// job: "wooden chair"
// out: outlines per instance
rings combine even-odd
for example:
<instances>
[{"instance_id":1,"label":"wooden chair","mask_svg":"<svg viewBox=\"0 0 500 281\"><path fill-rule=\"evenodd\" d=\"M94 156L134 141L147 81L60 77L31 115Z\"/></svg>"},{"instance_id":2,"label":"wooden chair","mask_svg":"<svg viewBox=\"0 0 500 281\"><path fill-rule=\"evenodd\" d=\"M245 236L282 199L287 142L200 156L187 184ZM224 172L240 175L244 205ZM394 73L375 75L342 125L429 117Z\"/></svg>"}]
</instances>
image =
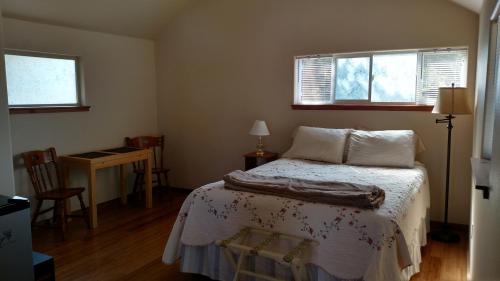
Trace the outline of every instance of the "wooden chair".
<instances>
[{"instance_id":1,"label":"wooden chair","mask_svg":"<svg viewBox=\"0 0 500 281\"><path fill-rule=\"evenodd\" d=\"M165 179L165 186L169 188L168 177L168 172L171 170L166 168L165 169L163 157L164 153L164 135L161 136L141 136L133 138L125 137L125 142L127 147L131 147L145 149L150 148L153 152L153 169L152 171L153 175L156 175L156 181L153 181L159 185L157 186L162 186L162 174ZM134 193L141 189L144 182L145 171L144 167L144 163L141 161L133 163L133 169L136 176L134 183L133 193Z\"/></svg>"},{"instance_id":2,"label":"wooden chair","mask_svg":"<svg viewBox=\"0 0 500 281\"><path fill-rule=\"evenodd\" d=\"M57 221L57 215L59 215L60 224L64 240L66 229L66 201L72 197L77 196L81 207L84 218L88 228L90 229L89 219L87 210L83 201L82 194L85 188L81 187L75 188L65 188L61 171L57 161L57 156L55 148L50 148L46 150L31 151L21 154L24 160L24 164L29 174L31 181L36 193L37 205L32 220L32 224L35 223L39 215L53 210L53 221ZM46 200L50 200L54 201L54 206L45 210L41 211L42 204Z\"/></svg>"}]
</instances>

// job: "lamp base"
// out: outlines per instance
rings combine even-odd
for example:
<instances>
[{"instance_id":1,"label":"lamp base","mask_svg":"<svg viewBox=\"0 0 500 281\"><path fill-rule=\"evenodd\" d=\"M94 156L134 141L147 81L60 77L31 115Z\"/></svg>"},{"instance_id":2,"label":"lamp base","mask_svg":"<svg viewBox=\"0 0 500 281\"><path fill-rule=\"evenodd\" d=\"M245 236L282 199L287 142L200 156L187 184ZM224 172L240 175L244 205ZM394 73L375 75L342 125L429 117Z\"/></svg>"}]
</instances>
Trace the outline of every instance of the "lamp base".
<instances>
[{"instance_id":1,"label":"lamp base","mask_svg":"<svg viewBox=\"0 0 500 281\"><path fill-rule=\"evenodd\" d=\"M445 226L444 225L441 229L434 231L431 232L431 236L432 240L433 240L446 243L456 243L460 241L460 237L456 232L452 231L449 227Z\"/></svg>"},{"instance_id":2,"label":"lamp base","mask_svg":"<svg viewBox=\"0 0 500 281\"><path fill-rule=\"evenodd\" d=\"M257 146L256 156L258 157L262 157L264 154L263 148L264 148L263 142L262 140L262 136L259 136L259 140Z\"/></svg>"}]
</instances>

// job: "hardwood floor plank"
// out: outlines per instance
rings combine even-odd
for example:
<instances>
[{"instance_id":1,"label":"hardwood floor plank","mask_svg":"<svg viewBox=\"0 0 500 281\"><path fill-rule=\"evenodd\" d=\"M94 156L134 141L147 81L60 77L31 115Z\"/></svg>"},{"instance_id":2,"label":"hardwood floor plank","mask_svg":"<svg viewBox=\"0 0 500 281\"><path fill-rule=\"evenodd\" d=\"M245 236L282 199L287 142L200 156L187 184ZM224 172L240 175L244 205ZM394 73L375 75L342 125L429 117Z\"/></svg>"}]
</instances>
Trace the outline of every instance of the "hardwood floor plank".
<instances>
[{"instance_id":1,"label":"hardwood floor plank","mask_svg":"<svg viewBox=\"0 0 500 281\"><path fill-rule=\"evenodd\" d=\"M127 206L122 206L118 200L100 205L98 210L99 222L99 228L88 231L82 219L74 219L69 223L65 241L60 241L60 232L56 229L34 227L33 232L33 244L34 250L54 256L56 269L56 277L58 281L74 281L85 280L112 281L117 280L160 281L170 280L189 281L206 281L210 278L197 275L180 273L178 264L168 266L160 262L164 247L179 210L188 192L176 190L172 191L168 196L159 190L154 193L154 209L143 209L144 202L131 197ZM445 244L428 239L428 245L422 249L422 257L421 272L413 277L410 281L457 281L466 280L466 268L467 238L466 233L461 233L461 241L457 244Z\"/></svg>"},{"instance_id":2,"label":"hardwood floor plank","mask_svg":"<svg viewBox=\"0 0 500 281\"><path fill-rule=\"evenodd\" d=\"M428 243L422 250L422 255L421 272L415 275L410 281L432 281L436 280L443 281L465 281L467 274L467 235L462 231L457 231L460 235L460 242L455 244L450 244L434 241L429 238Z\"/></svg>"}]
</instances>

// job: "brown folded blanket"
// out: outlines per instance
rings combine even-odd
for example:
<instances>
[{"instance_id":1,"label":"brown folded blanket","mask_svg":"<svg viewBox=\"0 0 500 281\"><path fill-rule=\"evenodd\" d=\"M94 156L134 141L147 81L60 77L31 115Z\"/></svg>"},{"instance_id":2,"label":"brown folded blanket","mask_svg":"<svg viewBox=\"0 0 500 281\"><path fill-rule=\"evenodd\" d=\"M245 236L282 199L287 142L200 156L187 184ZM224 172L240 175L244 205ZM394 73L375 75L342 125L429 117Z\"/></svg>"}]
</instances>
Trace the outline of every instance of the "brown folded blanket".
<instances>
[{"instance_id":1,"label":"brown folded blanket","mask_svg":"<svg viewBox=\"0 0 500 281\"><path fill-rule=\"evenodd\" d=\"M385 198L385 191L377 186L340 182L317 181L274 176L265 176L253 174L238 170L230 173L224 176L225 188L233 190L257 193L284 197L306 201L339 205L351 206L370 209L377 208L382 204Z\"/></svg>"}]
</instances>

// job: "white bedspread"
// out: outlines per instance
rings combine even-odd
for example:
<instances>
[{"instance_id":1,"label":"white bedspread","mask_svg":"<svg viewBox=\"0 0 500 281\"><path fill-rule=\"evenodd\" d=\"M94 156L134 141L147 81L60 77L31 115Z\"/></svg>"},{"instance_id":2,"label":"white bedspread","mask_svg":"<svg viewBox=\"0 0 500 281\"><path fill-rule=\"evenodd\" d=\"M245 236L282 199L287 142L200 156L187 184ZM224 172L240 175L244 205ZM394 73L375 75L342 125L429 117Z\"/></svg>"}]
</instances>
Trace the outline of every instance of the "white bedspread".
<instances>
[{"instance_id":1,"label":"white bedspread","mask_svg":"<svg viewBox=\"0 0 500 281\"><path fill-rule=\"evenodd\" d=\"M384 204L377 210L366 210L356 208L313 203L267 195L261 195L224 189L222 181L206 185L193 191L184 202L165 248L163 262L171 264L180 256L182 246L204 246L212 244L215 240L228 238L246 226L280 232L312 239L321 243L307 256L307 262L319 267L336 278L343 279L386 280L404 280L417 271L420 260L419 248L425 241L420 232L429 206L429 194L426 169L418 163L414 169L406 169L336 165L310 161L281 159L251 170L251 173L269 176L284 176L315 180L337 181L376 185L385 190L386 196ZM413 266L403 275L401 269L413 264Z\"/></svg>"}]
</instances>

